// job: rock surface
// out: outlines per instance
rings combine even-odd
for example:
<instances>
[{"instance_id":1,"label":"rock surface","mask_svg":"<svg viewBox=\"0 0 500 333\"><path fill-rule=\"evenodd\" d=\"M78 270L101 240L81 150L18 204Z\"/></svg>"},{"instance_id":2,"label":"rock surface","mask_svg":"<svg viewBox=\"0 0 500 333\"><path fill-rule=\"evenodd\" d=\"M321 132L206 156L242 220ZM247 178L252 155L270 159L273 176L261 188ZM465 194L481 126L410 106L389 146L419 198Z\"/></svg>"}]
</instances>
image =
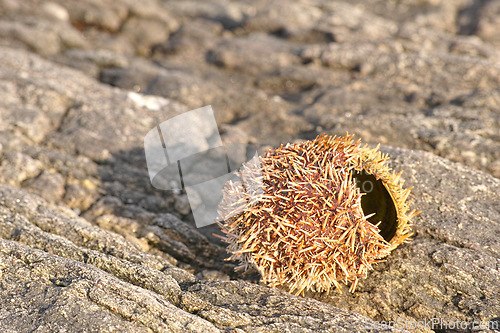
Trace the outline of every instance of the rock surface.
<instances>
[{"instance_id":1,"label":"rock surface","mask_svg":"<svg viewBox=\"0 0 500 333\"><path fill-rule=\"evenodd\" d=\"M274 5L265 1L98 1L54 0L49 2L0 0L0 330L7 332L31 331L260 332L372 332L399 331L376 322L399 320L410 325L437 317L447 323L488 321L500 316L500 78L499 1L283 1ZM411 197L414 207L423 212L414 220L414 240L398 248L350 293L308 294L301 298L258 284L257 274L241 275L234 272L235 263L224 261L227 255L214 226L196 229L184 194L156 190L150 184L144 157L143 138L151 128L171 116L211 103L224 140L272 145L311 138L323 132L343 135L347 130L371 144L382 143L394 169L404 171L405 186L414 186ZM415 331L430 332L430 327L417 327Z\"/></svg>"}]
</instances>

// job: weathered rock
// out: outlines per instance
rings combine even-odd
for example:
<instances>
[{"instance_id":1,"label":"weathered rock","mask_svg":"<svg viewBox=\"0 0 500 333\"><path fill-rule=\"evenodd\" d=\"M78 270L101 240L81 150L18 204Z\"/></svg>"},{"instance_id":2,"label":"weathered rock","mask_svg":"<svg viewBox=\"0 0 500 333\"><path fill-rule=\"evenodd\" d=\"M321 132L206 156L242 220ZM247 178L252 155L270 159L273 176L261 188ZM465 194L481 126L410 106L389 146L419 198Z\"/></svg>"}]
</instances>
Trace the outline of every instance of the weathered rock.
<instances>
[{"instance_id":1,"label":"weathered rock","mask_svg":"<svg viewBox=\"0 0 500 333\"><path fill-rule=\"evenodd\" d=\"M422 211L413 225L415 232L413 240L394 253L365 280L360 283L359 290L353 297L336 294L319 299L345 307L373 318L403 318L408 321L436 317L471 322L473 315L486 321L495 317L500 310L499 273L500 265L498 236L500 232L500 181L482 172L475 171L428 153L408 151L384 146L383 151L391 154L393 167L402 170L407 186L414 186L411 197L414 206Z\"/></svg>"},{"instance_id":2,"label":"weathered rock","mask_svg":"<svg viewBox=\"0 0 500 333\"><path fill-rule=\"evenodd\" d=\"M415 322L441 317L445 323L487 321L500 315L500 180L500 82L498 1L444 1L283 1L278 4L264 1L229 2L225 0L197 1L24 1L0 0L0 285L0 330L5 331L114 331L383 332L398 329L374 325L376 321L406 321L408 329ZM142 139L151 128L176 114L208 104L212 104L223 141L273 146L311 138L324 131L333 134L353 133L371 144L380 142L412 190L413 207L423 211L414 221L414 240L398 248L350 293L309 294L301 298L258 284L258 274L242 275L234 271L235 263L223 261L227 256L215 225L196 230L185 194L155 190L148 179ZM428 325L415 330L429 331Z\"/></svg>"},{"instance_id":3,"label":"weathered rock","mask_svg":"<svg viewBox=\"0 0 500 333\"><path fill-rule=\"evenodd\" d=\"M283 292L243 282L211 282L196 281L192 275L155 256L142 252L139 246L116 234L91 225L85 220L69 213L64 214L53 209L42 200L10 187L0 186L0 249L2 320L2 329L64 329L76 330L92 325L96 331L114 328L122 330L150 329L154 331L219 331L218 327L222 329L238 328L248 330L268 331L267 324L276 329L298 329L311 332L335 327L339 331L365 331L365 326L372 324L367 318L324 304L303 298L292 297ZM259 303L266 306L262 313L259 309Z\"/></svg>"}]
</instances>

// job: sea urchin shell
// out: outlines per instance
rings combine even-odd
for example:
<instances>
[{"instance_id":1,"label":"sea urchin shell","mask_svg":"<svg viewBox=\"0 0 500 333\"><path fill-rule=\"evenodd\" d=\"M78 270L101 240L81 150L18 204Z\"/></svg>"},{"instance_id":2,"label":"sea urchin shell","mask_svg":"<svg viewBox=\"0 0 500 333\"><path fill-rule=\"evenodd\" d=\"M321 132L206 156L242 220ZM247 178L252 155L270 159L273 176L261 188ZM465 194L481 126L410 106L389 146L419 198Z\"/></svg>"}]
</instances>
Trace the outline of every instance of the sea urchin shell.
<instances>
[{"instance_id":1,"label":"sea urchin shell","mask_svg":"<svg viewBox=\"0 0 500 333\"><path fill-rule=\"evenodd\" d=\"M226 182L219 210L219 226L225 234L223 240L228 243L228 250L231 254L230 260L240 260L239 269L257 268L264 282L271 286L285 285L292 293L299 294L306 290L329 292L333 285L340 290L339 281L351 284L350 291L354 291L359 279L366 277L368 270L410 236L411 232L408 221L418 213L410 211L406 202L410 189L403 189L399 174L392 173L385 163L387 159L377 148L361 147L359 141L353 142L353 136L333 137L322 135L313 140L269 150L264 156L246 163L240 170L239 175L243 182Z\"/></svg>"}]
</instances>

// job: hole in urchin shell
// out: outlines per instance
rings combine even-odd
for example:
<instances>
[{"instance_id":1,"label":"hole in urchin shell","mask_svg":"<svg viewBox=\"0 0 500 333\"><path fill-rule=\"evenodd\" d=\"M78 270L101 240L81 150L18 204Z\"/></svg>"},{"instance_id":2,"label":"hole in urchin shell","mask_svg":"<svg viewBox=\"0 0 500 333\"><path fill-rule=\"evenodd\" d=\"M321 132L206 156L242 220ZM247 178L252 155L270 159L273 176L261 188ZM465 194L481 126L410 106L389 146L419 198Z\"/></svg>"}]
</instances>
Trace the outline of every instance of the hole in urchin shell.
<instances>
[{"instance_id":1,"label":"hole in urchin shell","mask_svg":"<svg viewBox=\"0 0 500 333\"><path fill-rule=\"evenodd\" d=\"M375 225L381 221L380 225L378 227L380 230L380 235L389 243L396 233L398 223L396 207L390 194L380 179L377 180L374 176L364 171L358 171L354 170L352 174L361 193L365 193L361 199L361 203L362 209L365 215L376 214L367 219L369 222Z\"/></svg>"}]
</instances>

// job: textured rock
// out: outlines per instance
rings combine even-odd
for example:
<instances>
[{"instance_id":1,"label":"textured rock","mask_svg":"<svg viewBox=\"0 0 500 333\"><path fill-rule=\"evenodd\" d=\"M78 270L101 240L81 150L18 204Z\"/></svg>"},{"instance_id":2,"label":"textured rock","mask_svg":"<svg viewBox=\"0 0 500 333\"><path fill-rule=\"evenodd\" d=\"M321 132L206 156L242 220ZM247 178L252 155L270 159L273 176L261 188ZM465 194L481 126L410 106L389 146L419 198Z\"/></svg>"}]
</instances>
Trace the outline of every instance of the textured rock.
<instances>
[{"instance_id":1,"label":"textured rock","mask_svg":"<svg viewBox=\"0 0 500 333\"><path fill-rule=\"evenodd\" d=\"M275 4L264 1L231 2L224 0L200 1L24 1L0 0L0 267L0 330L5 331L81 331L368 332L398 331L372 322L404 320L409 324L438 317L446 321L488 321L500 315L500 180L500 65L498 1L455 0L451 1L285 1ZM214 225L196 230L185 194L155 190L149 182L143 150L143 136L158 123L176 114L208 104L213 106L223 141L276 145L314 137L324 131L330 134L354 133L370 144L382 143L396 170L402 170L407 186L412 186L412 206L423 211L414 221L414 240L401 246L359 283L356 293L307 294L301 298L258 284L258 274L242 275L234 271L235 263L225 261L224 245L213 234L219 232ZM430 327L420 327L416 331L428 332Z\"/></svg>"},{"instance_id":2,"label":"textured rock","mask_svg":"<svg viewBox=\"0 0 500 333\"><path fill-rule=\"evenodd\" d=\"M408 320L438 317L471 322L470 315L477 316L487 320L495 317L500 309L500 293L498 289L499 258L500 246L498 239L500 228L500 181L484 173L468 169L462 165L437 157L429 153L415 152L386 147L382 149L393 157L392 165L404 172L407 186L415 186L412 192L414 205L423 211L414 223L415 235L412 242L407 244L388 258L387 262L377 267L371 276L360 284L359 291L354 298L336 294L326 299L333 304L342 304L348 308L374 318L400 317Z\"/></svg>"},{"instance_id":3,"label":"textured rock","mask_svg":"<svg viewBox=\"0 0 500 333\"><path fill-rule=\"evenodd\" d=\"M295 298L279 291L243 282L209 282L197 281L194 276L155 256L142 252L140 246L116 234L92 225L70 212L63 213L53 209L42 200L10 187L0 186L0 251L2 318L2 329L30 330L36 328L44 330L79 329L92 326L95 331L117 329L121 331L149 330L156 331L201 331L218 332L218 327L226 330L236 328L252 331L268 331L270 327L276 329L300 329L304 331L324 330L335 327L339 332L362 331L372 322L363 316L347 312L326 304L302 298ZM258 304L266 309L262 313Z\"/></svg>"}]
</instances>

